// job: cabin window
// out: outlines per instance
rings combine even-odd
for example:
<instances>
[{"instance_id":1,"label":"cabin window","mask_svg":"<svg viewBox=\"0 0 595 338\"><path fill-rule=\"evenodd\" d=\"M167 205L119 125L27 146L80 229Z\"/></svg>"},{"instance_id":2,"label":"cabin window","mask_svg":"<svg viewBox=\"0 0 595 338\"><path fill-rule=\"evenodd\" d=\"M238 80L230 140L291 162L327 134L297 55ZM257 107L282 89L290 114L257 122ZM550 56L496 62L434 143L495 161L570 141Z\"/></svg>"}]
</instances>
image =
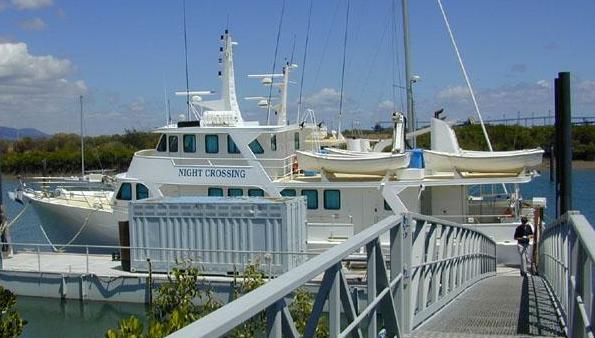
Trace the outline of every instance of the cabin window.
<instances>
[{"instance_id":1,"label":"cabin window","mask_svg":"<svg viewBox=\"0 0 595 338\"><path fill-rule=\"evenodd\" d=\"M129 183L122 183L116 197L116 199L121 200L128 200L126 201L132 200L132 191L131 184Z\"/></svg>"},{"instance_id":2,"label":"cabin window","mask_svg":"<svg viewBox=\"0 0 595 338\"><path fill-rule=\"evenodd\" d=\"M384 200L384 210L389 211L393 210L392 209L388 203L387 204L386 200Z\"/></svg>"},{"instance_id":3,"label":"cabin window","mask_svg":"<svg viewBox=\"0 0 595 338\"><path fill-rule=\"evenodd\" d=\"M261 189L253 188L255 189L249 189L248 192L248 196L253 197L263 197L264 195L264 191Z\"/></svg>"},{"instance_id":4,"label":"cabin window","mask_svg":"<svg viewBox=\"0 0 595 338\"><path fill-rule=\"evenodd\" d=\"M295 197L296 195L296 190L294 189L284 189L280 192L281 196L288 197Z\"/></svg>"},{"instance_id":5,"label":"cabin window","mask_svg":"<svg viewBox=\"0 0 595 338\"><path fill-rule=\"evenodd\" d=\"M239 148L237 146L230 135L227 135L227 149L228 153L233 154L239 154L240 152Z\"/></svg>"},{"instance_id":6,"label":"cabin window","mask_svg":"<svg viewBox=\"0 0 595 338\"><path fill-rule=\"evenodd\" d=\"M213 188L208 188L208 196L224 196L223 191L223 189L221 188L211 187Z\"/></svg>"},{"instance_id":7,"label":"cabin window","mask_svg":"<svg viewBox=\"0 0 595 338\"><path fill-rule=\"evenodd\" d=\"M184 135L183 138L183 142L184 152L187 153L195 153L196 151L196 139L195 135Z\"/></svg>"},{"instance_id":8,"label":"cabin window","mask_svg":"<svg viewBox=\"0 0 595 338\"><path fill-rule=\"evenodd\" d=\"M230 197L234 197L243 196L243 189L239 188L229 188L228 191L228 196Z\"/></svg>"},{"instance_id":9,"label":"cabin window","mask_svg":"<svg viewBox=\"0 0 595 338\"><path fill-rule=\"evenodd\" d=\"M299 150L300 146L300 140L299 133L297 132L295 133L294 134L294 146L295 150Z\"/></svg>"},{"instance_id":10,"label":"cabin window","mask_svg":"<svg viewBox=\"0 0 595 338\"><path fill-rule=\"evenodd\" d=\"M254 139L249 145L249 146L251 150L254 154L263 154L264 152L263 148L257 139Z\"/></svg>"},{"instance_id":11,"label":"cabin window","mask_svg":"<svg viewBox=\"0 0 595 338\"><path fill-rule=\"evenodd\" d=\"M334 210L339 210L341 206L341 200L340 191L338 190L325 190L324 193L324 207L325 209Z\"/></svg>"},{"instance_id":12,"label":"cabin window","mask_svg":"<svg viewBox=\"0 0 595 338\"><path fill-rule=\"evenodd\" d=\"M205 152L208 153L212 154L220 152L219 151L219 144L218 135L205 135Z\"/></svg>"},{"instance_id":13,"label":"cabin window","mask_svg":"<svg viewBox=\"0 0 595 338\"><path fill-rule=\"evenodd\" d=\"M307 204L307 209L318 209L318 194L317 190L302 190L301 194L302 196L306 196Z\"/></svg>"},{"instance_id":14,"label":"cabin window","mask_svg":"<svg viewBox=\"0 0 595 338\"><path fill-rule=\"evenodd\" d=\"M162 134L160 138L159 142L157 146L157 151L159 152L163 152L167 151L167 139L165 134Z\"/></svg>"},{"instance_id":15,"label":"cabin window","mask_svg":"<svg viewBox=\"0 0 595 338\"><path fill-rule=\"evenodd\" d=\"M272 135L271 138L271 151L277 151L277 139L276 135Z\"/></svg>"},{"instance_id":16,"label":"cabin window","mask_svg":"<svg viewBox=\"0 0 595 338\"><path fill-rule=\"evenodd\" d=\"M145 185L138 183L136 185L136 200L140 200L145 199L149 197L149 190Z\"/></svg>"},{"instance_id":17,"label":"cabin window","mask_svg":"<svg viewBox=\"0 0 595 338\"><path fill-rule=\"evenodd\" d=\"M178 152L178 137L174 135L170 135L168 139L169 139L169 152Z\"/></svg>"}]
</instances>

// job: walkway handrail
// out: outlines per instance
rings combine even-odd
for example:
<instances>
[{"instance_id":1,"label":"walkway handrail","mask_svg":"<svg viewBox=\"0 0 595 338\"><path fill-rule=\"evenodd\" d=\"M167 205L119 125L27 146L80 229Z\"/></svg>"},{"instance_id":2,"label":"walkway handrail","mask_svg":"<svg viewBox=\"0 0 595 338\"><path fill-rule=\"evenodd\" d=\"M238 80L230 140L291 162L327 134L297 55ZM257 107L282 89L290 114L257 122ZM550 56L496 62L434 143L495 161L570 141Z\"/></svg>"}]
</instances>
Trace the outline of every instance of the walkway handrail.
<instances>
[{"instance_id":1,"label":"walkway handrail","mask_svg":"<svg viewBox=\"0 0 595 338\"><path fill-rule=\"evenodd\" d=\"M168 337L220 337L266 309L267 316L267 337L300 337L295 327L286 298L300 287L322 275L322 279L303 336L310 337L314 335L325 304L328 310L329 332L331 337L362 337L362 329L367 329L369 338L377 335L380 320L388 336L401 336L428 318L466 288L482 278L495 274L495 242L485 235L470 228L435 218L409 213L402 217L390 216L273 280L174 333ZM341 261L364 246L366 248L367 264L367 303L365 308L359 312ZM387 250L390 256L390 269L387 269L385 258ZM341 313L347 318L347 327L342 327ZM383 236L388 232L388 240Z\"/></svg>"},{"instance_id":2,"label":"walkway handrail","mask_svg":"<svg viewBox=\"0 0 595 338\"><path fill-rule=\"evenodd\" d=\"M539 271L546 281L557 303L558 311L565 326L565 331L569 337L594 337L593 324L595 302L594 296L595 278L595 231L586 218L577 211L569 211L544 230L540 242L540 256Z\"/></svg>"}]
</instances>

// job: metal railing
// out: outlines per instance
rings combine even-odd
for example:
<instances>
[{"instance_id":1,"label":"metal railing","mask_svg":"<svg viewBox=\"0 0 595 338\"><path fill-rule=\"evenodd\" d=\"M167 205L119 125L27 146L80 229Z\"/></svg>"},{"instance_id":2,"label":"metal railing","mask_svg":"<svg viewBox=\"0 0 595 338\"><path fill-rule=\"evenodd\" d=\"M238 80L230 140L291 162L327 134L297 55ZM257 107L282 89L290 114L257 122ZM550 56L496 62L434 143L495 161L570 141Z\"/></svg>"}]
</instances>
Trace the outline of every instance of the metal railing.
<instances>
[{"instance_id":1,"label":"metal railing","mask_svg":"<svg viewBox=\"0 0 595 338\"><path fill-rule=\"evenodd\" d=\"M153 272L167 273L178 265L185 267L193 266L205 273L214 273L204 268L214 264L228 266L233 271L243 272L246 266L253 264L259 264L260 269L268 276L278 276L280 270L291 261L295 264L306 261L318 253L280 251L228 250L176 248L103 245L54 244L24 243L8 243L0 242L0 245L9 245L13 251L13 257L20 255L32 255L31 259L26 259L16 262L14 258L3 262L4 257L0 257L0 271L11 271L44 273L48 272L57 273L97 273L99 269L103 275L116 276L123 275L119 263L125 257L121 256L113 267L118 267L110 272L111 267L103 264L110 256L114 259L113 253L120 253L124 250L129 250L132 265L141 266L138 270L145 272L149 270L148 265L150 260ZM60 247L61 251L52 251L56 247ZM58 258L62 256L63 260Z\"/></svg>"},{"instance_id":2,"label":"metal railing","mask_svg":"<svg viewBox=\"0 0 595 338\"><path fill-rule=\"evenodd\" d=\"M539 267L539 273L546 280L549 290L557 302L556 306L558 313L562 320L568 337L594 337L593 326L595 313L594 304L595 271L594 267L595 257L595 231L586 218L577 211L569 211L544 230L541 237L539 251L540 256Z\"/></svg>"},{"instance_id":3,"label":"metal railing","mask_svg":"<svg viewBox=\"0 0 595 338\"><path fill-rule=\"evenodd\" d=\"M266 310L268 337L299 337L289 310L287 298L299 288L314 279L322 277L314 303L302 337L313 337L326 304L330 337L363 336L363 330L367 331L367 337L376 337L382 327L387 336L401 336L420 324L454 298L469 286L485 277L494 275L496 270L496 242L481 233L455 223L407 212L403 217L391 216L362 231L346 241L330 249L262 286L174 333L169 337L215 337L222 336L261 312ZM360 312L348 282L349 273L343 267L343 259L365 247L366 254L366 266L367 304ZM381 243L381 236L389 233L389 243ZM384 260L387 252L390 261Z\"/></svg>"}]
</instances>

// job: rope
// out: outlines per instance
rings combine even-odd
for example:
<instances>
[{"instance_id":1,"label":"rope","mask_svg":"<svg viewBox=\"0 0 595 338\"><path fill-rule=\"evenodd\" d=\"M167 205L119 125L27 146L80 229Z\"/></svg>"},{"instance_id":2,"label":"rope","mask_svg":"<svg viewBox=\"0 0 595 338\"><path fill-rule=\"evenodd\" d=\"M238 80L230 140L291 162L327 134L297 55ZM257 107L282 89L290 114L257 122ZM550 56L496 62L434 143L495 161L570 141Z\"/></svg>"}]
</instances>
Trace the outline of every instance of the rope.
<instances>
[{"instance_id":1,"label":"rope","mask_svg":"<svg viewBox=\"0 0 595 338\"><path fill-rule=\"evenodd\" d=\"M54 251L57 252L63 251L63 249L73 243L79 236L89 223L90 217L92 214L99 210L100 209L92 209L87 215L85 221L77 232L71 239L71 240L59 248L55 247L54 245L49 238L42 224L40 222L39 226L45 238Z\"/></svg>"},{"instance_id":2,"label":"rope","mask_svg":"<svg viewBox=\"0 0 595 338\"><path fill-rule=\"evenodd\" d=\"M0 228L0 233L3 232L8 229L15 223L16 223L25 212L28 208L30 204L28 203L23 208L13 219L12 221L8 222L5 221Z\"/></svg>"},{"instance_id":3,"label":"rope","mask_svg":"<svg viewBox=\"0 0 595 338\"><path fill-rule=\"evenodd\" d=\"M275 48L273 64L272 70L271 74L274 74L276 65L278 50L283 20L285 8L286 1L284 0L283 0L280 18L279 22ZM267 119L267 124L268 126L270 122L271 102L272 94L273 82L271 82L269 90L268 100Z\"/></svg>"},{"instance_id":4,"label":"rope","mask_svg":"<svg viewBox=\"0 0 595 338\"><path fill-rule=\"evenodd\" d=\"M345 71L346 55L348 35L349 14L350 4L350 0L348 0L347 3L346 18L344 38L343 63L342 61L341 85L340 96L339 108L339 112L338 117L339 117L338 126L338 133L341 133L341 127L342 111L343 103L344 81Z\"/></svg>"},{"instance_id":5,"label":"rope","mask_svg":"<svg viewBox=\"0 0 595 338\"><path fill-rule=\"evenodd\" d=\"M306 66L307 54L309 38L311 19L312 10L313 4L313 0L310 0L308 17L306 35L304 51L303 56L302 66L302 70L300 84L300 89L298 102L297 113L296 123L299 123L302 103L303 86L304 80L305 70Z\"/></svg>"},{"instance_id":6,"label":"rope","mask_svg":"<svg viewBox=\"0 0 595 338\"><path fill-rule=\"evenodd\" d=\"M461 68L469 91L477 114L479 118L483 133L489 149L489 151L493 151L493 149L488 135L483 120L471 83L469 78L456 42L443 6L441 0L437 0L439 6L447 28L449 35L457 56L459 64Z\"/></svg>"}]
</instances>

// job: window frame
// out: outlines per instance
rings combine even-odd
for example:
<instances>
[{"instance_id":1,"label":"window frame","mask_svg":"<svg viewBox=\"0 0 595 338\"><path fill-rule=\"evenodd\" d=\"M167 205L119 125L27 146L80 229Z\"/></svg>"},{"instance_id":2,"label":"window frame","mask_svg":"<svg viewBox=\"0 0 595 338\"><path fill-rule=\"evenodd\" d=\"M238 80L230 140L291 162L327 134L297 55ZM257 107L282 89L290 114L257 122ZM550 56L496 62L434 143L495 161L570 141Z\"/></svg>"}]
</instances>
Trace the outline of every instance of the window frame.
<instances>
[{"instance_id":1,"label":"window frame","mask_svg":"<svg viewBox=\"0 0 595 338\"><path fill-rule=\"evenodd\" d=\"M314 189L302 189L301 192L301 196L306 196L307 208L309 210L314 210L319 209L319 205L318 190ZM310 192L314 192L316 193L312 196L315 196L315 207L311 207L310 204L310 199L307 193L312 193Z\"/></svg>"},{"instance_id":2,"label":"window frame","mask_svg":"<svg viewBox=\"0 0 595 338\"><path fill-rule=\"evenodd\" d=\"M227 195L229 197L240 197L244 196L244 192L242 188L228 188ZM232 191L239 191L242 193L238 195L235 194L232 194Z\"/></svg>"},{"instance_id":3,"label":"window frame","mask_svg":"<svg viewBox=\"0 0 595 338\"><path fill-rule=\"evenodd\" d=\"M135 200L141 200L146 199L150 197L150 193L149 188L145 185L141 183L136 183L135 186ZM146 194L145 197L140 198L139 195L139 189L140 187L144 188L146 190Z\"/></svg>"},{"instance_id":4,"label":"window frame","mask_svg":"<svg viewBox=\"0 0 595 338\"><path fill-rule=\"evenodd\" d=\"M277 151L277 136L276 134L272 134L270 139L271 147L271 151Z\"/></svg>"},{"instance_id":5,"label":"window frame","mask_svg":"<svg viewBox=\"0 0 595 338\"><path fill-rule=\"evenodd\" d=\"M251 188L249 189L248 190L248 196L251 197L264 197L265 195L265 193L263 189L257 188ZM254 194L255 193L257 194Z\"/></svg>"},{"instance_id":6,"label":"window frame","mask_svg":"<svg viewBox=\"0 0 595 338\"><path fill-rule=\"evenodd\" d=\"M184 134L182 138L183 148L183 152L186 153L196 153L197 146L196 139L196 135L194 134ZM192 148L191 150L187 150L187 145L186 140L188 139L186 138L194 140L192 142Z\"/></svg>"},{"instance_id":7,"label":"window frame","mask_svg":"<svg viewBox=\"0 0 595 338\"><path fill-rule=\"evenodd\" d=\"M207 192L207 196L212 197L222 197L226 196L224 194L223 188L219 187L209 187ZM213 194L214 191L218 191L221 193L219 194Z\"/></svg>"},{"instance_id":8,"label":"window frame","mask_svg":"<svg viewBox=\"0 0 595 338\"><path fill-rule=\"evenodd\" d=\"M178 135L168 135L168 152L171 153L178 153L179 151L179 142ZM172 150L172 143L172 139L175 139L175 141L173 144L175 144L175 151Z\"/></svg>"},{"instance_id":9,"label":"window frame","mask_svg":"<svg viewBox=\"0 0 595 338\"><path fill-rule=\"evenodd\" d=\"M286 197L295 197L297 196L297 192L296 189L286 188L280 192L281 196ZM287 194L287 192L292 192L292 194Z\"/></svg>"},{"instance_id":10,"label":"window frame","mask_svg":"<svg viewBox=\"0 0 595 338\"><path fill-rule=\"evenodd\" d=\"M233 140L231 136L232 135L227 135L227 150L228 154L240 154L241 152Z\"/></svg>"},{"instance_id":11,"label":"window frame","mask_svg":"<svg viewBox=\"0 0 595 338\"><path fill-rule=\"evenodd\" d=\"M125 182L121 184L116 196L116 200L129 201L133 200L133 195L132 197L133 192L131 183L129 182ZM129 190L129 198L124 198L122 197L123 193L123 190L124 186L127 186Z\"/></svg>"},{"instance_id":12,"label":"window frame","mask_svg":"<svg viewBox=\"0 0 595 338\"><path fill-rule=\"evenodd\" d=\"M219 152L219 138L217 134L209 134L205 135L205 153L210 154L218 154ZM216 151L210 151L209 148L209 144L210 144L209 140L212 139L216 140Z\"/></svg>"},{"instance_id":13,"label":"window frame","mask_svg":"<svg viewBox=\"0 0 595 338\"><path fill-rule=\"evenodd\" d=\"M295 132L294 135L294 146L295 150L299 150L300 148L300 141L299 132Z\"/></svg>"},{"instance_id":14,"label":"window frame","mask_svg":"<svg viewBox=\"0 0 595 338\"><path fill-rule=\"evenodd\" d=\"M341 208L341 191L338 189L325 189L323 193L323 201L324 209L327 210L340 210ZM328 201L329 203L330 198L327 197L327 193L338 193L338 207L330 206L329 205Z\"/></svg>"},{"instance_id":15,"label":"window frame","mask_svg":"<svg viewBox=\"0 0 595 338\"><path fill-rule=\"evenodd\" d=\"M156 149L157 152L167 152L168 148L167 142L168 142L166 134L161 134L161 136L158 142ZM163 146L163 149L160 148Z\"/></svg>"},{"instance_id":16,"label":"window frame","mask_svg":"<svg viewBox=\"0 0 595 338\"><path fill-rule=\"evenodd\" d=\"M264 149L258 140L259 139L254 139L251 143L250 141L249 147L253 154L264 154Z\"/></svg>"}]
</instances>

